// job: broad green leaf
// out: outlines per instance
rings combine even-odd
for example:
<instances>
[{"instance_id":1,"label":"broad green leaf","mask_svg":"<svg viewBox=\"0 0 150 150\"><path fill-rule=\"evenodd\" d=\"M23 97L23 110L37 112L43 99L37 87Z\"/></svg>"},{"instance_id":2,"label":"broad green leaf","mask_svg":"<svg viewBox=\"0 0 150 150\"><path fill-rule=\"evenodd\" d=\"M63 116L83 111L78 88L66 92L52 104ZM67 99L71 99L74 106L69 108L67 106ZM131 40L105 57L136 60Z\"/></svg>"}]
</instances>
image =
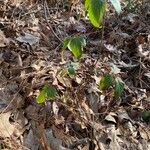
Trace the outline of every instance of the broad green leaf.
<instances>
[{"instance_id":1,"label":"broad green leaf","mask_svg":"<svg viewBox=\"0 0 150 150\"><path fill-rule=\"evenodd\" d=\"M115 79L115 83L114 94L115 98L119 98L121 95L124 89L124 84L122 80L118 77Z\"/></svg>"},{"instance_id":2,"label":"broad green leaf","mask_svg":"<svg viewBox=\"0 0 150 150\"><path fill-rule=\"evenodd\" d=\"M46 99L46 90L43 88L40 92L40 93L37 97L36 99L37 103L44 103Z\"/></svg>"},{"instance_id":3,"label":"broad green leaf","mask_svg":"<svg viewBox=\"0 0 150 150\"><path fill-rule=\"evenodd\" d=\"M47 89L46 93L47 91L47 98L52 99L56 97L57 93L56 89L54 87L50 86L48 86Z\"/></svg>"},{"instance_id":4,"label":"broad green leaf","mask_svg":"<svg viewBox=\"0 0 150 150\"><path fill-rule=\"evenodd\" d=\"M82 46L86 46L86 41L84 36L81 36L77 37L80 41L82 45Z\"/></svg>"},{"instance_id":5,"label":"broad green leaf","mask_svg":"<svg viewBox=\"0 0 150 150\"><path fill-rule=\"evenodd\" d=\"M110 0L110 1L114 7L117 13L120 14L121 10L120 0Z\"/></svg>"},{"instance_id":6,"label":"broad green leaf","mask_svg":"<svg viewBox=\"0 0 150 150\"><path fill-rule=\"evenodd\" d=\"M70 43L70 38L66 38L63 43L63 49L66 49L68 46L69 41Z\"/></svg>"},{"instance_id":7,"label":"broad green leaf","mask_svg":"<svg viewBox=\"0 0 150 150\"><path fill-rule=\"evenodd\" d=\"M85 8L87 11L90 3L90 0L85 0Z\"/></svg>"},{"instance_id":8,"label":"broad green leaf","mask_svg":"<svg viewBox=\"0 0 150 150\"><path fill-rule=\"evenodd\" d=\"M112 85L114 78L112 75L108 74L106 75L104 75L100 81L99 86L100 90L106 90L107 89Z\"/></svg>"},{"instance_id":9,"label":"broad green leaf","mask_svg":"<svg viewBox=\"0 0 150 150\"><path fill-rule=\"evenodd\" d=\"M68 68L68 71L69 75L75 75L75 70L73 66L71 65L70 65L66 68Z\"/></svg>"},{"instance_id":10,"label":"broad green leaf","mask_svg":"<svg viewBox=\"0 0 150 150\"><path fill-rule=\"evenodd\" d=\"M150 111L146 110L144 110L142 114L142 118L145 122L149 123L147 122L150 122Z\"/></svg>"},{"instance_id":11,"label":"broad green leaf","mask_svg":"<svg viewBox=\"0 0 150 150\"><path fill-rule=\"evenodd\" d=\"M85 39L82 37L74 37L69 41L68 45L68 49L72 52L74 56L78 59L82 56L83 47L86 43Z\"/></svg>"},{"instance_id":12,"label":"broad green leaf","mask_svg":"<svg viewBox=\"0 0 150 150\"><path fill-rule=\"evenodd\" d=\"M106 9L106 1L104 0L87 0L85 4L85 8L87 9L89 16L89 18L91 22L95 27L99 27L105 13Z\"/></svg>"},{"instance_id":13,"label":"broad green leaf","mask_svg":"<svg viewBox=\"0 0 150 150\"><path fill-rule=\"evenodd\" d=\"M56 89L55 88L50 86L46 83L40 92L40 93L37 97L36 99L37 103L44 103L46 99L47 98L52 99L56 97L57 93Z\"/></svg>"}]
</instances>

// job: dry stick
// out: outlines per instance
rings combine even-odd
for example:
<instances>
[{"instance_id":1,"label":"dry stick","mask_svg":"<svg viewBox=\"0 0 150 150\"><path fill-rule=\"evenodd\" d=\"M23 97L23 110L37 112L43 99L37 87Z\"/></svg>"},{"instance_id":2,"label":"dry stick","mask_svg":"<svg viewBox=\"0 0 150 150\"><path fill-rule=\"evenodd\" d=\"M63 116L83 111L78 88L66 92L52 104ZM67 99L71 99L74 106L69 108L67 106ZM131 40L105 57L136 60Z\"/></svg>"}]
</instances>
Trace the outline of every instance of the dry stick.
<instances>
[{"instance_id":1,"label":"dry stick","mask_svg":"<svg viewBox=\"0 0 150 150\"><path fill-rule=\"evenodd\" d=\"M104 31L105 19L105 15L102 23L102 30L101 37L101 41L98 47L99 47L98 53L98 57L94 65L95 66L96 66L100 58L100 55L99 57L101 50L102 52L102 47L104 35Z\"/></svg>"},{"instance_id":2,"label":"dry stick","mask_svg":"<svg viewBox=\"0 0 150 150\"><path fill-rule=\"evenodd\" d=\"M21 15L21 13L19 14L19 18L21 20L23 19L24 16L28 15L33 13L36 13L39 12L40 10L31 11L34 7L37 6L38 2L37 0L36 3L34 5L31 5L31 7L30 8L28 8L28 12L22 15ZM21 19L21 17L23 18ZM31 12L30 11L31 11Z\"/></svg>"},{"instance_id":3,"label":"dry stick","mask_svg":"<svg viewBox=\"0 0 150 150\"><path fill-rule=\"evenodd\" d=\"M101 41L99 45L100 50L99 48L98 53L98 57L94 65L95 66L96 66L100 58L100 55L99 57L101 50L102 52L102 47L104 35L104 31L105 19L105 15L102 23L102 30L101 37ZM98 141L95 136L95 133L93 128L93 134L92 132L93 138L97 143L98 148L101 149Z\"/></svg>"},{"instance_id":4,"label":"dry stick","mask_svg":"<svg viewBox=\"0 0 150 150\"><path fill-rule=\"evenodd\" d=\"M14 14L18 7L16 5L12 12L10 19L10 20L14 18ZM26 2L26 1L21 4L22 5L26 3ZM19 16L20 16L20 15L19 14Z\"/></svg>"},{"instance_id":5,"label":"dry stick","mask_svg":"<svg viewBox=\"0 0 150 150\"><path fill-rule=\"evenodd\" d=\"M56 38L62 43L64 42L58 37L58 36L55 32L52 27L48 21L48 17L46 12L48 12L49 17L50 15L50 13L48 8L47 1L45 0L43 5L44 7L45 20L46 20L48 26Z\"/></svg>"},{"instance_id":6,"label":"dry stick","mask_svg":"<svg viewBox=\"0 0 150 150\"><path fill-rule=\"evenodd\" d=\"M47 24L54 35L60 42L61 43L63 43L63 40L60 39L54 31L52 27L48 21L47 13L46 12L48 12L49 17L50 15L50 13L48 8L47 1L45 0L44 3L44 7L45 19L47 23ZM64 61L64 50L61 51L61 57L63 63ZM48 11L46 11L46 10L47 10Z\"/></svg>"}]
</instances>

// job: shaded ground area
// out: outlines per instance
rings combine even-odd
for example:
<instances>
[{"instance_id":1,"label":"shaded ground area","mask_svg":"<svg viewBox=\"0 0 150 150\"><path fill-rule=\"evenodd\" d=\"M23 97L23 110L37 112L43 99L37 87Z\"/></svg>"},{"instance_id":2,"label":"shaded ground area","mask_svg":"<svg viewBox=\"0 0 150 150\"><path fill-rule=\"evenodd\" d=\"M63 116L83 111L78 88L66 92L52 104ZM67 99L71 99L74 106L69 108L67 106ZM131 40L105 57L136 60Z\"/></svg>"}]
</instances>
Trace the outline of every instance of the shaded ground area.
<instances>
[{"instance_id":1,"label":"shaded ground area","mask_svg":"<svg viewBox=\"0 0 150 150\"><path fill-rule=\"evenodd\" d=\"M44 1L36 3L25 1L9 1L0 1L0 98L0 149L49 150L141 150L150 150L150 144L150 82L150 4L148 1L131 9L124 8L120 16L117 16L112 8L108 8L103 24L103 28L95 29L88 20L84 17L83 6L80 2L71 4L66 2L60 2L53 5L53 1L48 2ZM99 90L98 84L103 75L110 72L112 66L118 75L124 82L125 86L121 97L117 100L113 97L113 93L111 88L105 91ZM65 38L74 35L85 35L87 43L80 61L75 60L70 52L66 50L62 59L62 43ZM37 104L36 98L40 91L46 83L55 87L58 94L54 101L48 100L43 104ZM71 76L63 73L69 64L76 66L76 76Z\"/></svg>"}]
</instances>

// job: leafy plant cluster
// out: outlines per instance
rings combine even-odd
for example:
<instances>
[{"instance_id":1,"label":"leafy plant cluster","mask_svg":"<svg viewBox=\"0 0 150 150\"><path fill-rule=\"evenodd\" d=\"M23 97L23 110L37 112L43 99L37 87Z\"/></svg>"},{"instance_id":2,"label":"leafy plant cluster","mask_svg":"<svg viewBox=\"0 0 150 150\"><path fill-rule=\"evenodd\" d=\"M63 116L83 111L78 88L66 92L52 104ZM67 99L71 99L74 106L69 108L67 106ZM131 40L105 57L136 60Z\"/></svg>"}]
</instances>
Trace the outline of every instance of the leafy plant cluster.
<instances>
[{"instance_id":1,"label":"leafy plant cluster","mask_svg":"<svg viewBox=\"0 0 150 150\"><path fill-rule=\"evenodd\" d=\"M112 69L111 72L107 73L108 74L103 75L98 84L98 86L99 90L104 91L110 89L113 91L113 95L116 100L120 97L124 89L124 83L118 75L120 71L115 65L112 65ZM87 17L88 16L91 23L94 27L99 28L101 22L104 17L106 11L107 5L106 1L104 0L85 0L85 9L87 13ZM70 51L77 60L79 60L82 56L84 46L86 46L86 40L84 36L72 36L74 37L69 37L65 39L64 39L62 51L62 56L63 58L63 53L66 49L70 50ZM45 85L40 92L36 99L37 103L43 103L47 100L53 100L58 96L57 91L57 89L53 86L46 83ZM71 76L75 76L77 68L76 63L70 62L72 63L68 63L60 72L61 76L65 76L67 75ZM118 0L110 0L115 9L118 14L121 12L121 8L120 1ZM142 118L145 122L149 122L150 120L150 111L146 110L144 110L142 114ZM130 0L127 0L127 1L131 8L131 5Z\"/></svg>"},{"instance_id":2,"label":"leafy plant cluster","mask_svg":"<svg viewBox=\"0 0 150 150\"><path fill-rule=\"evenodd\" d=\"M85 9L89 18L89 19L93 26L98 28L105 14L107 4L105 0L86 0L85 3ZM98 86L101 91L106 90L110 87L113 87L114 89L114 94L115 98L119 98L122 92L123 92L124 84L122 80L118 77L115 77L115 74L111 73L113 74L108 74L104 75L100 81ZM68 49L71 51L75 58L79 60L81 58L83 51L83 47L86 46L86 40L84 36L74 36L72 37L66 38L63 43L63 51L67 49ZM36 100L37 100L38 103L42 103L45 102L46 99L54 99L57 95L57 91L53 86L49 86L47 83L42 89ZM70 65L67 66L67 68L62 70L63 75L64 74L75 75L75 70L74 66L70 64ZM110 0L118 14L121 12L120 0Z\"/></svg>"}]
</instances>

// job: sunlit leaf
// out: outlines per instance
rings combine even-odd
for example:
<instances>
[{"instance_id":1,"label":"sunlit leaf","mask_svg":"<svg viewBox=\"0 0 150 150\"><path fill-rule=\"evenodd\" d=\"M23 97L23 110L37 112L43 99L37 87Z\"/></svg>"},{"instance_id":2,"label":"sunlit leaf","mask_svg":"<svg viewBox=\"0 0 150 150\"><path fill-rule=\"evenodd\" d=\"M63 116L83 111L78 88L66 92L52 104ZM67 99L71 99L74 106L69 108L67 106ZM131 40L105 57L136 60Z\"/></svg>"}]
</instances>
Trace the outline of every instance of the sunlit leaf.
<instances>
[{"instance_id":1,"label":"sunlit leaf","mask_svg":"<svg viewBox=\"0 0 150 150\"><path fill-rule=\"evenodd\" d=\"M37 103L44 103L46 100L46 98L52 99L56 97L57 93L57 92L55 88L50 86L46 83L40 92L40 93L37 97L36 99Z\"/></svg>"},{"instance_id":2,"label":"sunlit leaf","mask_svg":"<svg viewBox=\"0 0 150 150\"><path fill-rule=\"evenodd\" d=\"M44 103L46 99L46 91L44 87L40 92L40 93L37 97L36 99L37 103Z\"/></svg>"},{"instance_id":3,"label":"sunlit leaf","mask_svg":"<svg viewBox=\"0 0 150 150\"><path fill-rule=\"evenodd\" d=\"M70 38L66 38L63 43L63 49L66 49L68 46L68 44L70 40Z\"/></svg>"},{"instance_id":4,"label":"sunlit leaf","mask_svg":"<svg viewBox=\"0 0 150 150\"><path fill-rule=\"evenodd\" d=\"M112 85L114 78L112 75L108 74L106 75L104 75L101 79L99 85L100 90L106 90L107 89Z\"/></svg>"},{"instance_id":5,"label":"sunlit leaf","mask_svg":"<svg viewBox=\"0 0 150 150\"><path fill-rule=\"evenodd\" d=\"M86 42L84 38L79 36L80 37L76 36L78 37L74 37L69 41L68 45L68 49L72 52L74 56L78 59L82 56L83 46L85 46Z\"/></svg>"},{"instance_id":6,"label":"sunlit leaf","mask_svg":"<svg viewBox=\"0 0 150 150\"><path fill-rule=\"evenodd\" d=\"M56 97L57 93L56 89L54 87L50 86L48 86L47 89L47 97L48 99L52 99Z\"/></svg>"},{"instance_id":7,"label":"sunlit leaf","mask_svg":"<svg viewBox=\"0 0 150 150\"><path fill-rule=\"evenodd\" d=\"M118 77L115 79L115 83L114 94L115 98L119 98L121 95L124 89L124 84L122 80Z\"/></svg>"},{"instance_id":8,"label":"sunlit leaf","mask_svg":"<svg viewBox=\"0 0 150 150\"><path fill-rule=\"evenodd\" d=\"M106 7L106 1L104 0L86 0L85 3L85 7L88 12L89 16L89 18L91 22L95 27L99 27L105 13Z\"/></svg>"},{"instance_id":9,"label":"sunlit leaf","mask_svg":"<svg viewBox=\"0 0 150 150\"><path fill-rule=\"evenodd\" d=\"M110 1L114 7L117 13L120 14L121 10L120 0L110 0Z\"/></svg>"},{"instance_id":10,"label":"sunlit leaf","mask_svg":"<svg viewBox=\"0 0 150 150\"><path fill-rule=\"evenodd\" d=\"M85 9L88 10L90 3L91 0L85 0Z\"/></svg>"}]
</instances>

